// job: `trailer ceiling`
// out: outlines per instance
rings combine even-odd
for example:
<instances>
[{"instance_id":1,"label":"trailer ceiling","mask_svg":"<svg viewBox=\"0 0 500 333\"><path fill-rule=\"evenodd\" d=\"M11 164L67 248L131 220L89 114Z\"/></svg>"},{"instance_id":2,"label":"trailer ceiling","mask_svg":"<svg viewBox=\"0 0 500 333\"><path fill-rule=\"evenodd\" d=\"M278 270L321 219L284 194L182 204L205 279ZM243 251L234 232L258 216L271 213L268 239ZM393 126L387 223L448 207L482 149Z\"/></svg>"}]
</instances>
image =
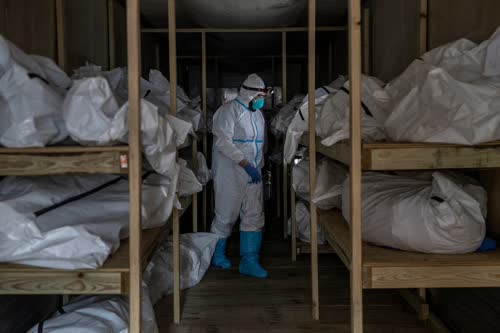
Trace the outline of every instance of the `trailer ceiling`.
<instances>
[{"instance_id":1,"label":"trailer ceiling","mask_svg":"<svg viewBox=\"0 0 500 333\"><path fill-rule=\"evenodd\" d=\"M177 2L177 27L213 27L222 28L245 27L284 27L305 25L307 21L307 0L215 0L211 1L203 0L183 0ZM317 0L317 18L319 26L334 25L344 25L347 13L347 0ZM166 0L141 0L142 13L156 28L163 28L167 26L168 13Z\"/></svg>"}]
</instances>

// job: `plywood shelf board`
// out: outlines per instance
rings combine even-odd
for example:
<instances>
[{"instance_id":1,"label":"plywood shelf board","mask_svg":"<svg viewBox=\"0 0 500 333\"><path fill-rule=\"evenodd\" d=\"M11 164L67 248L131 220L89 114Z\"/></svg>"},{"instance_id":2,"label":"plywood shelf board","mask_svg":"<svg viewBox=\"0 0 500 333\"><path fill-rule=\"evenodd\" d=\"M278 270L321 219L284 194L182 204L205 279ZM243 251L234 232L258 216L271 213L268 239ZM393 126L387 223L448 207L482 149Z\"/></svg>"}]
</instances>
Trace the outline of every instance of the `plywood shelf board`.
<instances>
[{"instance_id":1,"label":"plywood shelf board","mask_svg":"<svg viewBox=\"0 0 500 333\"><path fill-rule=\"evenodd\" d=\"M52 269L10 264L0 264L0 295L15 294L123 294L128 292L129 258L129 242L125 240L117 251L109 257L102 267L95 269L73 270ZM141 246L141 261L144 269L161 242L171 229L171 218L168 223L162 227L143 231Z\"/></svg>"},{"instance_id":2,"label":"plywood shelf board","mask_svg":"<svg viewBox=\"0 0 500 333\"><path fill-rule=\"evenodd\" d=\"M364 243L363 248L363 285L365 289L422 288L456 288L479 287L500 287L500 251L496 251L484 253L455 254L451 255L429 254L411 252L395 250ZM330 244L334 247L346 266L350 266L351 249L349 228L340 211L334 210L332 211L319 211L319 218L320 224Z\"/></svg>"},{"instance_id":3,"label":"plywood shelf board","mask_svg":"<svg viewBox=\"0 0 500 333\"><path fill-rule=\"evenodd\" d=\"M128 146L100 147L65 147L25 148L14 149L10 148L0 148L0 176L10 176L14 175L25 176L36 176L62 174L79 174L86 173L93 174L97 173L114 174L126 174L128 170Z\"/></svg>"},{"instance_id":4,"label":"plywood shelf board","mask_svg":"<svg viewBox=\"0 0 500 333\"><path fill-rule=\"evenodd\" d=\"M473 146L469 146L446 144L420 143L374 143L362 145L362 166L365 171L415 170L452 169L469 169L500 168L500 142L496 141ZM350 165L350 146L349 142L344 141L331 146L325 146L321 144L321 140L317 137L316 147L316 151L324 155L347 165ZM300 142L303 146L309 146L305 135Z\"/></svg>"},{"instance_id":5,"label":"plywood shelf board","mask_svg":"<svg viewBox=\"0 0 500 333\"><path fill-rule=\"evenodd\" d=\"M102 152L115 152L128 153L128 146L121 145L119 146L101 146L97 147L71 146L54 146L44 147L22 148L0 148L0 157L4 154L34 154L32 155L73 154L93 153Z\"/></svg>"}]
</instances>

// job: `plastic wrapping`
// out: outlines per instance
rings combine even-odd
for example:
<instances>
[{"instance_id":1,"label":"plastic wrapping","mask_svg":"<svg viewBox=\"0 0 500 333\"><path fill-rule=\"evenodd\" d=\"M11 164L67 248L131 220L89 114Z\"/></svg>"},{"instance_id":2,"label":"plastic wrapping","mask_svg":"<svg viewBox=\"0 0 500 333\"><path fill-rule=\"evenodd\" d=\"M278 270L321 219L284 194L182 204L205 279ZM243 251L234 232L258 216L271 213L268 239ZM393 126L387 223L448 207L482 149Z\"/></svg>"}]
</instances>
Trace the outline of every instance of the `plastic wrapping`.
<instances>
[{"instance_id":1,"label":"plastic wrapping","mask_svg":"<svg viewBox=\"0 0 500 333\"><path fill-rule=\"evenodd\" d=\"M127 133L128 129L124 128L124 120L119 118L119 105L107 80L102 77L96 77L76 80L67 95L62 109L65 123L70 134L73 139L83 145L109 145L118 143L123 136Z\"/></svg>"},{"instance_id":2,"label":"plastic wrapping","mask_svg":"<svg viewBox=\"0 0 500 333\"><path fill-rule=\"evenodd\" d=\"M187 167L187 161L183 160L184 159L179 159L180 170L179 179L178 193L180 197L184 197L189 196L195 193L201 192L203 189L203 187L192 170Z\"/></svg>"},{"instance_id":3,"label":"plastic wrapping","mask_svg":"<svg viewBox=\"0 0 500 333\"><path fill-rule=\"evenodd\" d=\"M309 243L311 242L310 217L309 209L306 204L302 201L298 201L296 205L295 215L296 219L296 228L297 236L302 242ZM321 229L321 225L318 225L318 244L322 245L326 243L326 239ZM291 235L291 217L288 221L288 234Z\"/></svg>"},{"instance_id":4,"label":"plastic wrapping","mask_svg":"<svg viewBox=\"0 0 500 333\"><path fill-rule=\"evenodd\" d=\"M292 187L298 197L306 201L310 201L310 197L309 193L310 191L309 182L309 161L305 159L301 159L297 164L293 166L291 174Z\"/></svg>"},{"instance_id":5,"label":"plastic wrapping","mask_svg":"<svg viewBox=\"0 0 500 333\"><path fill-rule=\"evenodd\" d=\"M53 333L74 332L97 333L129 333L129 306L127 297L119 296L80 296L64 306L49 319L33 327L26 333ZM156 321L154 309L150 300L148 288L143 284L141 295L142 323L142 333L158 333L159 331Z\"/></svg>"},{"instance_id":6,"label":"plastic wrapping","mask_svg":"<svg viewBox=\"0 0 500 333\"><path fill-rule=\"evenodd\" d=\"M335 208L341 208L341 201L343 184L348 175L348 171L344 166L329 159L323 159L318 162L317 169L317 185L313 197L313 201L319 209L328 210ZM292 172L292 186L298 197L306 201L310 201L309 161L303 158L298 164L293 167Z\"/></svg>"},{"instance_id":7,"label":"plastic wrapping","mask_svg":"<svg viewBox=\"0 0 500 333\"><path fill-rule=\"evenodd\" d=\"M209 168L208 167L207 162L204 155L200 152L197 152L197 170L196 172L198 180L202 185L206 185L212 178L211 172Z\"/></svg>"},{"instance_id":8,"label":"plastic wrapping","mask_svg":"<svg viewBox=\"0 0 500 333\"><path fill-rule=\"evenodd\" d=\"M342 194L343 184L348 175L348 171L346 167L341 164L328 159L322 159L317 166L317 173L316 188L312 198L313 203L319 208L325 210L329 210L335 208L340 208L342 203L341 198Z\"/></svg>"},{"instance_id":9,"label":"plastic wrapping","mask_svg":"<svg viewBox=\"0 0 500 333\"><path fill-rule=\"evenodd\" d=\"M97 268L120 246L120 239L128 237L129 215L129 192L128 183L124 178L110 175L97 175L93 176L65 176L28 178L30 177L7 177L0 182L0 213L3 217L0 221L0 262L6 262L51 268L74 269ZM176 184L165 177L151 175L142 183L142 228L152 228L161 226L167 221L176 202L174 193Z\"/></svg>"},{"instance_id":10,"label":"plastic wrapping","mask_svg":"<svg viewBox=\"0 0 500 333\"><path fill-rule=\"evenodd\" d=\"M330 85L336 88L328 95L323 95L323 99L316 106L316 135L322 138L322 144L330 146L338 142L349 138L350 128L349 120L350 108L350 101L349 82L345 82L345 78L341 77L335 81ZM382 87L383 83L375 78L363 76L361 90L362 108L361 112L362 128L362 136L365 141L378 141L385 138L384 123L388 116L387 105L389 101L388 97ZM308 110L302 107L288 128L285 144L285 162L290 163L296 151L300 139L303 134L309 130L308 117Z\"/></svg>"},{"instance_id":11,"label":"plastic wrapping","mask_svg":"<svg viewBox=\"0 0 500 333\"><path fill-rule=\"evenodd\" d=\"M362 102L361 115L361 120L362 138L364 142L372 142L384 140L386 138L384 124L389 114L387 110L389 99L382 87L383 83L377 79L366 76L362 76L361 87L361 98ZM325 102L317 118L316 133L322 139L321 143L326 146L330 146L343 140L349 139L350 133L350 103L349 82L346 82L339 92L330 96Z\"/></svg>"},{"instance_id":12,"label":"plastic wrapping","mask_svg":"<svg viewBox=\"0 0 500 333\"><path fill-rule=\"evenodd\" d=\"M48 59L41 57L34 57L27 55L4 38L0 36L0 117L2 121L0 125L0 145L13 148L24 147L40 147L50 144L55 144L65 139L68 135L63 122L61 109L63 98L59 92L59 85L66 85L69 79ZM53 84L51 80L57 81Z\"/></svg>"},{"instance_id":13,"label":"plastic wrapping","mask_svg":"<svg viewBox=\"0 0 500 333\"><path fill-rule=\"evenodd\" d=\"M190 234L182 234L180 237L180 251L181 289L191 288L199 283L208 269L219 237L211 233L194 233ZM144 275L144 278L150 288L150 295L152 303L155 304L164 296L173 292L173 282L172 241L168 239L155 254Z\"/></svg>"},{"instance_id":14,"label":"plastic wrapping","mask_svg":"<svg viewBox=\"0 0 500 333\"><path fill-rule=\"evenodd\" d=\"M178 112L176 116L186 122L191 123L194 131L196 131L200 129L202 117L202 112L200 108L199 110L199 107L192 108L190 105L189 107L185 107L185 108Z\"/></svg>"},{"instance_id":15,"label":"plastic wrapping","mask_svg":"<svg viewBox=\"0 0 500 333\"><path fill-rule=\"evenodd\" d=\"M52 59L46 57L35 55L30 55L31 59L36 62L43 72L45 77L51 84L57 88L61 95L65 94L65 90L69 89L71 87L72 83L71 79L67 75Z\"/></svg>"},{"instance_id":16,"label":"plastic wrapping","mask_svg":"<svg viewBox=\"0 0 500 333\"><path fill-rule=\"evenodd\" d=\"M425 174L417 176L411 175L392 175L372 172L363 174L362 191L362 240L376 244L403 250L430 253L439 253L448 254L473 252L479 248L485 236L486 227L485 222L487 197L486 192L482 187L472 180L460 175L437 172L432 173L430 178ZM349 212L350 202L348 178L343 189L343 215L349 221Z\"/></svg>"},{"instance_id":17,"label":"plastic wrapping","mask_svg":"<svg viewBox=\"0 0 500 333\"><path fill-rule=\"evenodd\" d=\"M109 71L103 71L101 67L87 62L86 65L74 70L74 74L71 78L75 81L92 78L101 77L106 79L110 87L113 92L115 97L120 105L124 104L128 99L128 80L127 76L128 74L126 68L115 68ZM141 78L141 95L144 96L144 82L145 80Z\"/></svg>"},{"instance_id":18,"label":"plastic wrapping","mask_svg":"<svg viewBox=\"0 0 500 333\"><path fill-rule=\"evenodd\" d=\"M309 99L308 94L303 100L288 128L286 134L286 138L284 146L284 159L287 164L290 164L294 157L298 147L301 136L310 129L308 128L309 120ZM329 85L316 89L315 94L315 113L316 119L325 101L331 93L336 93L340 89L345 82L345 77L340 77Z\"/></svg>"},{"instance_id":19,"label":"plastic wrapping","mask_svg":"<svg viewBox=\"0 0 500 333\"><path fill-rule=\"evenodd\" d=\"M15 63L24 68L25 70L42 78L48 82L52 86L59 89L66 89L71 85L71 81L67 75L56 65L52 59L36 55L29 55L25 53L15 45L0 35L0 77L9 69L11 65Z\"/></svg>"},{"instance_id":20,"label":"plastic wrapping","mask_svg":"<svg viewBox=\"0 0 500 333\"><path fill-rule=\"evenodd\" d=\"M433 50L424 55L421 60L415 60L402 75L389 84L386 90L393 100L393 110L385 124L389 137L396 141L448 143L471 145L500 139L500 64L498 60L500 56L500 28L492 38L478 45L466 40L460 40Z\"/></svg>"},{"instance_id":21,"label":"plastic wrapping","mask_svg":"<svg viewBox=\"0 0 500 333\"><path fill-rule=\"evenodd\" d=\"M280 109L278 113L271 122L271 129L275 135L282 134L286 134L287 129L292 121L295 115L305 96L301 95L296 95L290 102Z\"/></svg>"},{"instance_id":22,"label":"plastic wrapping","mask_svg":"<svg viewBox=\"0 0 500 333\"><path fill-rule=\"evenodd\" d=\"M158 70L151 70L149 74L149 81L154 88L151 92L151 96L154 96L160 100L168 109L168 113L170 113L170 83L166 77ZM177 110L178 112L188 106L191 101L190 99L181 87L177 86Z\"/></svg>"},{"instance_id":23,"label":"plastic wrapping","mask_svg":"<svg viewBox=\"0 0 500 333\"><path fill-rule=\"evenodd\" d=\"M128 103L123 104L120 108L108 80L103 77L93 77L76 81L66 97L63 107L64 120L71 136L74 140L84 145L110 145L121 142L128 143ZM163 117L158 113L158 107L143 99L141 103L141 117L142 149L147 159L156 172L166 176L173 177L176 160L176 147L184 143L188 135L193 132L191 124L175 117L170 115Z\"/></svg>"},{"instance_id":24,"label":"plastic wrapping","mask_svg":"<svg viewBox=\"0 0 500 333\"><path fill-rule=\"evenodd\" d=\"M467 40L462 39L432 50L413 62L403 74L385 86L375 78L363 76L361 96L362 104L361 117L362 137L365 142L381 141L387 139L401 142L428 142L473 145L500 139L500 115L497 111L500 107L500 41L500 28L490 39L479 45ZM349 121L350 107L349 86L347 82L340 91L330 95L326 101L320 108L316 107L316 134L322 138L322 144L329 146L349 138ZM284 150L286 163L290 163L293 158L300 138L308 129L308 119L307 110L301 108L288 128Z\"/></svg>"},{"instance_id":25,"label":"plastic wrapping","mask_svg":"<svg viewBox=\"0 0 500 333\"><path fill-rule=\"evenodd\" d=\"M116 68L110 71L102 71L101 67L90 64L88 64L75 71L74 79L104 78L107 80L116 100L121 105L125 104L128 99L128 80L126 68ZM170 82L164 77L162 73L156 70L151 70L149 76L150 82L141 77L140 86L140 95L147 101L156 106L161 117L165 117L170 114ZM177 113L176 117L183 120L188 123L191 123L194 130L199 130L201 123L201 110L199 106L200 99L198 97L192 102L181 87L177 87Z\"/></svg>"},{"instance_id":26,"label":"plastic wrapping","mask_svg":"<svg viewBox=\"0 0 500 333\"><path fill-rule=\"evenodd\" d=\"M0 79L0 118L4 120L0 125L0 144L7 147L39 147L60 142L66 138L68 134L64 126L61 109L63 98L45 82L40 77L34 77L24 68L14 63Z\"/></svg>"}]
</instances>

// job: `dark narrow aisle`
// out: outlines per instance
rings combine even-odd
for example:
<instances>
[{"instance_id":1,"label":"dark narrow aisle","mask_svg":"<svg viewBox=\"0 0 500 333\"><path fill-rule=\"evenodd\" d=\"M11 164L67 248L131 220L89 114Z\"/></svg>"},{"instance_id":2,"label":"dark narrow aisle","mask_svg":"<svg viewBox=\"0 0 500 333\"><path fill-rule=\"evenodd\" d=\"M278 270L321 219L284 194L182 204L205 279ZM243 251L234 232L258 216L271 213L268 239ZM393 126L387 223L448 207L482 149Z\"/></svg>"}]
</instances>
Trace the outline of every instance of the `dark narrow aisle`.
<instances>
[{"instance_id":1,"label":"dark narrow aisle","mask_svg":"<svg viewBox=\"0 0 500 333\"><path fill-rule=\"evenodd\" d=\"M263 265L270 273L269 279L260 280L239 275L237 267L239 260L237 234L233 234L228 255L234 266L228 271L211 268L198 286L182 293L183 306L181 326L172 325L172 296L165 297L155 308L161 333L244 332L281 332L285 333L304 332L349 332L350 328L349 320L350 314L348 280L348 271L335 255L321 255L319 272L320 284L321 321L312 321L310 299L310 270L308 255L301 255L295 263L291 262L289 254L289 243L281 238L280 222L275 221L276 230L267 230L263 248ZM367 290L365 294L365 332L430 332L419 323L415 314L395 291L387 291Z\"/></svg>"}]
</instances>

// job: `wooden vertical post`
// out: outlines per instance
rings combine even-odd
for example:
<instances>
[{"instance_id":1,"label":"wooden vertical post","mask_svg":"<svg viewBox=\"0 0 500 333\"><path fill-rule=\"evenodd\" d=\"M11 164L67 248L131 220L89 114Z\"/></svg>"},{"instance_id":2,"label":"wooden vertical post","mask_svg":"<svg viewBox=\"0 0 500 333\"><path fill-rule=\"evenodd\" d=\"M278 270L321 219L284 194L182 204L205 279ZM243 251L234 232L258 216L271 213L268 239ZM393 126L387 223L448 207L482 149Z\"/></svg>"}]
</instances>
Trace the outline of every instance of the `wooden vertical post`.
<instances>
[{"instance_id":1,"label":"wooden vertical post","mask_svg":"<svg viewBox=\"0 0 500 333\"><path fill-rule=\"evenodd\" d=\"M109 55L108 64L108 69L112 69L116 67L116 51L115 46L116 48L115 37L115 0L108 0L107 4L108 18L108 57Z\"/></svg>"},{"instance_id":2,"label":"wooden vertical post","mask_svg":"<svg viewBox=\"0 0 500 333\"><path fill-rule=\"evenodd\" d=\"M177 113L177 84L176 33L176 5L175 0L168 0L168 26L169 30L168 34L169 40L169 60L170 82L170 102L171 114L176 115ZM180 250L180 237L179 212L174 206L173 213L173 299L174 323L179 325L180 321Z\"/></svg>"},{"instance_id":3,"label":"wooden vertical post","mask_svg":"<svg viewBox=\"0 0 500 333\"><path fill-rule=\"evenodd\" d=\"M426 294L426 288L419 288L418 290L418 294L420 298L423 302L426 302L427 299Z\"/></svg>"},{"instance_id":4,"label":"wooden vertical post","mask_svg":"<svg viewBox=\"0 0 500 333\"><path fill-rule=\"evenodd\" d=\"M208 139L207 135L208 131L207 98L207 74L206 51L206 33L202 31L201 35L202 61L202 74L202 90L201 94L202 98L202 113L204 121L204 126L205 130L203 134L203 153L208 162ZM203 231L208 231L207 228L207 188L205 185L203 193L202 214Z\"/></svg>"},{"instance_id":5,"label":"wooden vertical post","mask_svg":"<svg viewBox=\"0 0 500 333\"><path fill-rule=\"evenodd\" d=\"M312 315L315 320L319 320L319 292L318 269L317 224L317 214L316 207L312 201L312 197L316 187L316 150L315 127L315 112L316 66L316 0L309 0L308 17L308 83L309 105L309 134L310 182L310 194L311 198L310 208L311 252L312 309Z\"/></svg>"},{"instance_id":6,"label":"wooden vertical post","mask_svg":"<svg viewBox=\"0 0 500 333\"><path fill-rule=\"evenodd\" d=\"M141 333L141 259L140 255L141 243L141 174L142 170L140 108L141 47L140 22L140 0L128 0L127 5L127 43L129 107L128 121L129 125L129 193L130 208L129 223L130 236L129 243L129 280L130 284L129 288L130 310L130 333Z\"/></svg>"},{"instance_id":7,"label":"wooden vertical post","mask_svg":"<svg viewBox=\"0 0 500 333\"><path fill-rule=\"evenodd\" d=\"M360 0L349 0L349 66L350 88L350 104L351 112L350 119L351 151L350 179L351 219L351 234L352 252L350 276L351 296L351 331L355 333L359 333L363 331L363 297L362 274L362 251L361 228L361 175L361 114L360 112L361 106L361 7Z\"/></svg>"},{"instance_id":8,"label":"wooden vertical post","mask_svg":"<svg viewBox=\"0 0 500 333\"><path fill-rule=\"evenodd\" d=\"M286 32L282 32L282 98L284 106L287 102L287 36ZM288 165L283 162L283 210L284 232L284 238L286 239L288 236L287 230L288 228L288 182Z\"/></svg>"},{"instance_id":9,"label":"wooden vertical post","mask_svg":"<svg viewBox=\"0 0 500 333\"><path fill-rule=\"evenodd\" d=\"M296 194L292 186L290 186L291 209L291 245L292 261L296 261L297 257L297 235L296 230L297 232L296 219Z\"/></svg>"},{"instance_id":10,"label":"wooden vertical post","mask_svg":"<svg viewBox=\"0 0 500 333\"><path fill-rule=\"evenodd\" d=\"M56 0L56 19L57 39L57 43L58 65L63 71L67 71L66 56L66 52L65 19L65 11L64 0Z\"/></svg>"},{"instance_id":11,"label":"wooden vertical post","mask_svg":"<svg viewBox=\"0 0 500 333\"><path fill-rule=\"evenodd\" d=\"M192 213L193 233L198 232L198 193L194 193L192 196ZM193 138L192 146L192 150L193 166L195 172L197 172L198 167L197 158L197 154L198 150L197 145L198 144L197 140Z\"/></svg>"},{"instance_id":12,"label":"wooden vertical post","mask_svg":"<svg viewBox=\"0 0 500 333\"><path fill-rule=\"evenodd\" d=\"M425 321L429 319L429 306L427 303L427 297L426 288L420 288L417 290L419 301L419 307L417 311L419 315L419 320Z\"/></svg>"},{"instance_id":13,"label":"wooden vertical post","mask_svg":"<svg viewBox=\"0 0 500 333\"><path fill-rule=\"evenodd\" d=\"M363 11L363 48L363 73L370 76L371 68L371 35L370 37L371 26L370 9L366 7Z\"/></svg>"},{"instance_id":14,"label":"wooden vertical post","mask_svg":"<svg viewBox=\"0 0 500 333\"><path fill-rule=\"evenodd\" d=\"M420 5L419 28L419 56L423 54L427 51L427 36L428 30L427 26L428 22L428 0L420 0Z\"/></svg>"}]
</instances>

